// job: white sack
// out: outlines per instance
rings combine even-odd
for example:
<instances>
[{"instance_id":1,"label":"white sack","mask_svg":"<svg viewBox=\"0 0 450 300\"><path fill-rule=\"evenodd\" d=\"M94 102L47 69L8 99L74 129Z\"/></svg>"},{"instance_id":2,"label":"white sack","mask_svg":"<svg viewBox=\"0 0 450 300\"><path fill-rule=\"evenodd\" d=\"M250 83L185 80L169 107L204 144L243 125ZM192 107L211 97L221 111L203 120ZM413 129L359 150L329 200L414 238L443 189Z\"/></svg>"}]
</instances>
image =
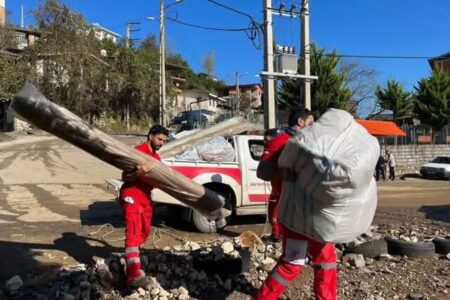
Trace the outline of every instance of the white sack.
<instances>
[{"instance_id":1,"label":"white sack","mask_svg":"<svg viewBox=\"0 0 450 300\"><path fill-rule=\"evenodd\" d=\"M380 153L380 147L377 139L369 134L366 129L357 123L349 113L336 109L329 109L318 121L311 126L304 128L300 134L290 139L281 154L278 163L278 167L287 167L293 169L296 174L295 180L291 182L284 182L279 207L279 220L290 229L310 237L318 241L340 243L349 242L368 230L374 216L377 204L377 190L373 176L373 172Z\"/></svg>"},{"instance_id":2,"label":"white sack","mask_svg":"<svg viewBox=\"0 0 450 300\"><path fill-rule=\"evenodd\" d=\"M185 150L182 154L176 155L176 159L193 160L201 160L211 162L231 162L235 161L236 157L235 150L231 144L222 136L218 136L208 139L207 141L194 146L192 146Z\"/></svg>"}]
</instances>

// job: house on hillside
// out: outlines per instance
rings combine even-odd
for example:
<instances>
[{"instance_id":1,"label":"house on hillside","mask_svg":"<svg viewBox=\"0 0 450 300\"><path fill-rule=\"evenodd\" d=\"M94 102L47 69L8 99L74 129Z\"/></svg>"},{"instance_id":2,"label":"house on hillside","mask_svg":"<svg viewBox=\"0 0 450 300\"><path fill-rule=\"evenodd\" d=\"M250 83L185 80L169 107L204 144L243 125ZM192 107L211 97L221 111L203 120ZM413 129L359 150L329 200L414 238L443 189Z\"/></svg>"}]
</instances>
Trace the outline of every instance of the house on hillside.
<instances>
[{"instance_id":1,"label":"house on hillside","mask_svg":"<svg viewBox=\"0 0 450 300\"><path fill-rule=\"evenodd\" d=\"M98 39L98 40L102 40L107 39L111 41L115 44L117 44L117 41L121 36L117 33L106 28L102 26L98 23L92 23L90 24L89 25L89 31L93 31L94 35L94 37Z\"/></svg>"},{"instance_id":2,"label":"house on hillside","mask_svg":"<svg viewBox=\"0 0 450 300\"><path fill-rule=\"evenodd\" d=\"M450 52L447 53L430 59L428 61L430 65L433 70L437 68L438 67L442 69L448 74L450 74Z\"/></svg>"},{"instance_id":3,"label":"house on hillside","mask_svg":"<svg viewBox=\"0 0 450 300\"><path fill-rule=\"evenodd\" d=\"M228 109L228 101L223 98L213 94L207 91L191 89L185 89L187 90L182 90L180 94L176 95L175 100L173 107L177 107L178 111L183 111L203 109L208 110L214 113L220 113Z\"/></svg>"},{"instance_id":4,"label":"house on hillside","mask_svg":"<svg viewBox=\"0 0 450 300\"><path fill-rule=\"evenodd\" d=\"M262 107L263 87L258 83L251 84L239 85L238 89L236 85L225 86L220 92L219 95L224 98L230 100L230 106L237 104L232 102L238 102L239 108L240 110L253 109L258 109ZM238 98L238 97L240 97L240 102Z\"/></svg>"}]
</instances>

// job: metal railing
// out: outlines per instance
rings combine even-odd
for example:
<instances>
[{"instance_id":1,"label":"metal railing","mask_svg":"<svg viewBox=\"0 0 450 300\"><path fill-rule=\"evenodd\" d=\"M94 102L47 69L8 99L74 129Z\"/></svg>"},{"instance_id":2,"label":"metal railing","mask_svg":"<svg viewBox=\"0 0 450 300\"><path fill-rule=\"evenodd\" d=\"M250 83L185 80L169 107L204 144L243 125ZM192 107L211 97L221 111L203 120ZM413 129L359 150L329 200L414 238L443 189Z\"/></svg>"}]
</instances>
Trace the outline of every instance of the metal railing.
<instances>
[{"instance_id":1,"label":"metal railing","mask_svg":"<svg viewBox=\"0 0 450 300\"><path fill-rule=\"evenodd\" d=\"M378 137L380 144L389 145L411 145L434 144L450 144L450 125L446 126L437 132L434 137L434 142L433 140L434 130L430 126L420 125L402 125L401 128L406 134L406 136L402 137L386 136L388 137Z\"/></svg>"}]
</instances>

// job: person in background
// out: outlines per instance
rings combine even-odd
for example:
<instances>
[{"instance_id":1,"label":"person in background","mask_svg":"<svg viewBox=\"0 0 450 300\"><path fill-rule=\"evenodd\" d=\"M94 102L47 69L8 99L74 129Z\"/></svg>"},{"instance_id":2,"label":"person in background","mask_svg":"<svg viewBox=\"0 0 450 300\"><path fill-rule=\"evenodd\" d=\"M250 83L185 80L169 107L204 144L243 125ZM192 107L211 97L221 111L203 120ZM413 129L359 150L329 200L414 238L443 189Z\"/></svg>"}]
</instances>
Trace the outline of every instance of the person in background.
<instances>
[{"instance_id":1,"label":"person in background","mask_svg":"<svg viewBox=\"0 0 450 300\"><path fill-rule=\"evenodd\" d=\"M383 180L386 180L385 171L385 166L386 162L383 156L380 154L379 158L376 165L376 171L375 169L376 174L375 176L377 182L380 178L380 173Z\"/></svg>"},{"instance_id":2,"label":"person in background","mask_svg":"<svg viewBox=\"0 0 450 300\"><path fill-rule=\"evenodd\" d=\"M269 199L268 210L268 216L272 229L272 234L269 238L276 243L280 238L280 231L278 221L278 204L281 193L281 180L282 176L290 176L287 174L277 174L283 171L278 169L277 165L279 156L285 145L288 140L303 128L313 123L314 122L314 118L310 111L304 107L300 109L293 109L290 113L288 123L289 127L279 133L275 137L270 138L271 129L268 130L267 138L262 159L257 168L257 177L266 181L271 181L272 191Z\"/></svg>"},{"instance_id":3,"label":"person in background","mask_svg":"<svg viewBox=\"0 0 450 300\"><path fill-rule=\"evenodd\" d=\"M387 148L385 152L386 154L386 160L387 164L389 167L389 179L393 181L395 180L395 170L396 164L394 155L393 155Z\"/></svg>"},{"instance_id":4,"label":"person in background","mask_svg":"<svg viewBox=\"0 0 450 300\"><path fill-rule=\"evenodd\" d=\"M125 222L125 244L126 272L127 282L132 288L144 287L148 282L145 272L141 269L140 254L139 250L146 241L150 233L153 210L152 200L150 195L153 187L138 177L148 172L151 168L151 165L144 162L137 167L133 172L123 172L122 177L125 183L122 186L119 195L119 200L123 211ZM160 161L160 156L156 153L167 141L169 134L168 129L160 125L155 125L148 130L147 141L134 148Z\"/></svg>"}]
</instances>

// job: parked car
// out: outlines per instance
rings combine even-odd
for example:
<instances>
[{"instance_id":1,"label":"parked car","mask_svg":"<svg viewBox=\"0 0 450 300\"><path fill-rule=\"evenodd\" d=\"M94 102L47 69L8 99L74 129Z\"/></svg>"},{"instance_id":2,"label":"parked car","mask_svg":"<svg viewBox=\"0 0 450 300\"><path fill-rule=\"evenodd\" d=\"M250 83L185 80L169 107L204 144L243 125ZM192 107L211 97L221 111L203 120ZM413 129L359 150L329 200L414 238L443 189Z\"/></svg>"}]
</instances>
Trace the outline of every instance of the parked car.
<instances>
[{"instance_id":1,"label":"parked car","mask_svg":"<svg viewBox=\"0 0 450 300\"><path fill-rule=\"evenodd\" d=\"M427 163L421 166L420 172L423 178L437 178L450 179L450 156L439 156L435 158L429 163Z\"/></svg>"},{"instance_id":2,"label":"parked car","mask_svg":"<svg viewBox=\"0 0 450 300\"><path fill-rule=\"evenodd\" d=\"M205 125L214 121L214 112L207 110L203 109L201 110L197 110L185 111L181 112L175 117L170 121L171 125L179 125L186 130L188 130L201 127L205 127Z\"/></svg>"},{"instance_id":3,"label":"parked car","mask_svg":"<svg viewBox=\"0 0 450 300\"><path fill-rule=\"evenodd\" d=\"M235 115L231 113L223 113L225 114L221 114L216 118L215 122L218 123L222 122L229 119L233 118Z\"/></svg>"}]
</instances>

